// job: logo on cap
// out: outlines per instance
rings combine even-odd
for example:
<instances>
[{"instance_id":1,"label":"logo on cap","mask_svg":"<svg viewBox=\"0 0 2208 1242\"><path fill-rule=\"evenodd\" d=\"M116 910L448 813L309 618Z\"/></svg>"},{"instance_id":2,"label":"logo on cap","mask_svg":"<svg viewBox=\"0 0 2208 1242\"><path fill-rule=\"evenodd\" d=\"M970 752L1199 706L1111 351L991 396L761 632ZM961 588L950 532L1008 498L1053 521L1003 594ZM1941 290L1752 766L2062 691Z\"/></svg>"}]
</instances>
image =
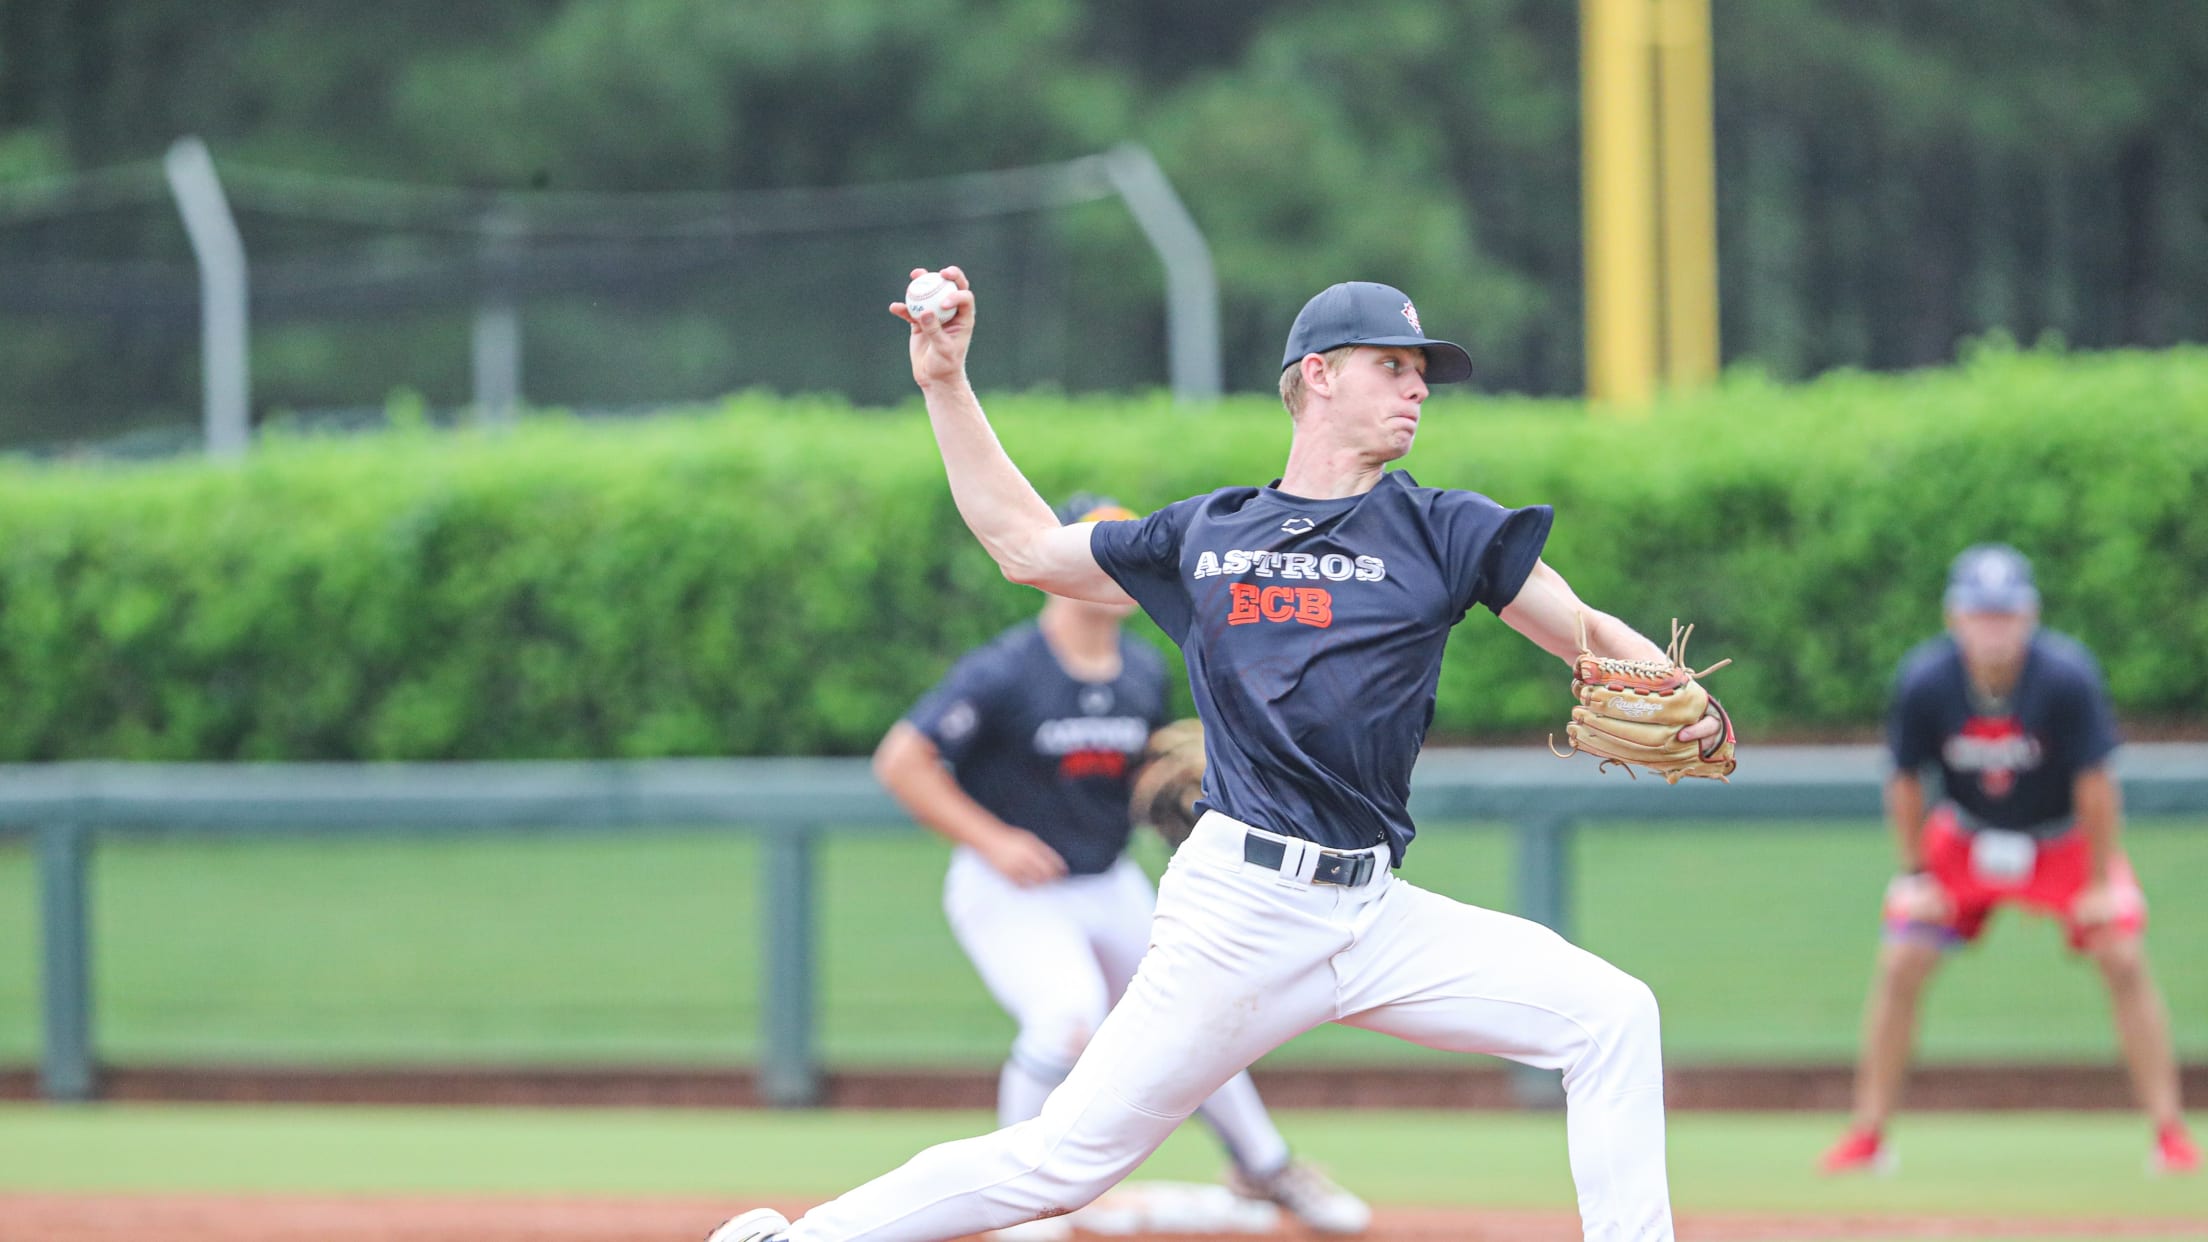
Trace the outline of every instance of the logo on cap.
<instances>
[{"instance_id":1,"label":"logo on cap","mask_svg":"<svg viewBox=\"0 0 2208 1242\"><path fill-rule=\"evenodd\" d=\"M1400 312L1407 321L1414 332L1424 336L1423 329L1414 305L1410 301L1406 300L1402 307Z\"/></svg>"}]
</instances>

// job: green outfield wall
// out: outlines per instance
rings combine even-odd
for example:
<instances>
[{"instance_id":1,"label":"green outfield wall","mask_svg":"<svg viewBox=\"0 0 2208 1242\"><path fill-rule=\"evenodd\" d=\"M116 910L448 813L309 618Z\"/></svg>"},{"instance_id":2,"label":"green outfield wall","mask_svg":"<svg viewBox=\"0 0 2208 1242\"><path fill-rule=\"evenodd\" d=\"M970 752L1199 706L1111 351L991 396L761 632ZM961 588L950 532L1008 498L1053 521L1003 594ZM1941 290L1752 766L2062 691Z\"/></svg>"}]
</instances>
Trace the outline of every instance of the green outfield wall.
<instances>
[{"instance_id":1,"label":"green outfield wall","mask_svg":"<svg viewBox=\"0 0 2208 1242\"><path fill-rule=\"evenodd\" d=\"M20 851L0 832L0 945L12 927L28 952L0 956L0 1066L36 1055L46 1094L75 1099L97 1093L99 1067L134 1063L756 1065L764 1097L789 1104L816 1098L823 1065L993 1063L1010 1031L949 939L938 907L945 847L910 825L856 759L566 764L254 765L66 764L0 768L0 824L28 827ZM1667 1054L1675 1064L1844 1060L1852 1042L1893 852L1877 822L1879 754L1870 746L1749 749L1732 784L1635 782L1535 750L1429 751L1414 774L1412 808L1424 826L1403 875L1434 892L1546 921L1649 981L1664 999ZM1990 950L1964 954L1928 1015L1927 1056L1981 1060L2106 1058L2112 1038L2098 981L2047 920L2004 917ZM2136 826L2127 836L2154 908L2152 941L2182 1052L2194 1056L2208 1028L2208 916L2189 896L2208 884L2208 746L2128 746L2116 763ZM1324 1027L1275 1055L1337 1061L1422 1055L1371 1033Z\"/></svg>"}]
</instances>

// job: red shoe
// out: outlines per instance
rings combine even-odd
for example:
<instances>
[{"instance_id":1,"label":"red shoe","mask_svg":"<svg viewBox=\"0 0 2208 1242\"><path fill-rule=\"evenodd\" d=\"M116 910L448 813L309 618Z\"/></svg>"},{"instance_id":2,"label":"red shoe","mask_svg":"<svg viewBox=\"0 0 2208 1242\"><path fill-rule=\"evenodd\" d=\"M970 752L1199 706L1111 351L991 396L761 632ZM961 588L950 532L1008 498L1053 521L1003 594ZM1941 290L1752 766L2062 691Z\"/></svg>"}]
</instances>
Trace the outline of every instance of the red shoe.
<instances>
[{"instance_id":1,"label":"red shoe","mask_svg":"<svg viewBox=\"0 0 2208 1242\"><path fill-rule=\"evenodd\" d=\"M1894 1171L1898 1163L1891 1149L1885 1144L1882 1133L1878 1129L1851 1128L1841 1139L1825 1152L1820 1162L1820 1171L1827 1176L1864 1172L1885 1175Z\"/></svg>"},{"instance_id":2,"label":"red shoe","mask_svg":"<svg viewBox=\"0 0 2208 1242\"><path fill-rule=\"evenodd\" d=\"M2201 1166L2200 1150L2182 1124L2174 1122L2163 1127L2157 1134L2156 1148L2150 1167L2153 1173L2161 1175L2182 1175L2197 1172Z\"/></svg>"}]
</instances>

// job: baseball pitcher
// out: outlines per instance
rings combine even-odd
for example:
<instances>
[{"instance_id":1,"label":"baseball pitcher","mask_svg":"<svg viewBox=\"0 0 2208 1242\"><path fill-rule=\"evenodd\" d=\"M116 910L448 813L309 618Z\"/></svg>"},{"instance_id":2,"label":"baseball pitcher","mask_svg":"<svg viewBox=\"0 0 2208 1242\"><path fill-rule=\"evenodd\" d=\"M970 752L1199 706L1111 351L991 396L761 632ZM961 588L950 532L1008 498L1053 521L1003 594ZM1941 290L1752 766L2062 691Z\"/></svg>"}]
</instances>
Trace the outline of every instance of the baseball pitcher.
<instances>
[{"instance_id":1,"label":"baseball pitcher","mask_svg":"<svg viewBox=\"0 0 2208 1242\"><path fill-rule=\"evenodd\" d=\"M965 274L954 268L953 322L895 305L960 514L1008 577L1065 596L1142 608L1182 649L1204 737L1203 813L1161 880L1148 950L1127 990L1034 1120L937 1148L789 1223L766 1209L740 1215L717 1230L715 1242L931 1242L1073 1211L1122 1179L1235 1074L1289 1038L1326 1021L1379 1031L1441 1050L1495 1055L1563 1072L1570 1160L1585 1237L1606 1242L1671 1239L1657 1003L1646 985L1538 924L1427 892L1394 876L1416 832L1406 807L1411 772L1434 709L1442 651L1455 624L1480 607L1572 667L1576 691L1577 746L1670 775L1721 776L1733 769L1730 723L1665 649L1579 599L1541 555L1554 517L1548 506L1512 508L1473 492L1426 487L1386 466L1410 451L1431 384L1467 380L1473 364L1461 346L1428 337L1402 291L1374 283L1336 284L1310 299L1290 328L1280 377L1293 434L1283 475L1266 486L1232 486L1174 503L1142 519L1061 525L998 444L963 370L978 315ZM1648 703L1692 703L1697 717L1609 754L1608 711L1638 725Z\"/></svg>"}]
</instances>

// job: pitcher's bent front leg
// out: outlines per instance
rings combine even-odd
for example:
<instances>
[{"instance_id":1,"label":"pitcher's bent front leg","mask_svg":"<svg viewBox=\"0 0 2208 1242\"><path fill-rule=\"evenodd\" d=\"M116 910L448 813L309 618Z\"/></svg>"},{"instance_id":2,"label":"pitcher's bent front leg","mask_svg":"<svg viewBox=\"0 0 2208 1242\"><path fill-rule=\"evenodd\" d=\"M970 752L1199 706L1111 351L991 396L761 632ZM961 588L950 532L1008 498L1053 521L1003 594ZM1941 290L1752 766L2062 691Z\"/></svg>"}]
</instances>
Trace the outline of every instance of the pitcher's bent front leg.
<instances>
[{"instance_id":1,"label":"pitcher's bent front leg","mask_svg":"<svg viewBox=\"0 0 2208 1242\"><path fill-rule=\"evenodd\" d=\"M1562 1070L1567 1099L1567 1139L1584 1234L1588 1242L1669 1242L1673 1235L1668 1195L1659 1014L1654 996L1644 983L1532 921L1456 902L1399 881L1377 902L1357 947L1348 954L1352 982L1345 996L1345 1024L1389 1033L1430 1047L1502 1056L1537 1067Z\"/></svg>"}]
</instances>

